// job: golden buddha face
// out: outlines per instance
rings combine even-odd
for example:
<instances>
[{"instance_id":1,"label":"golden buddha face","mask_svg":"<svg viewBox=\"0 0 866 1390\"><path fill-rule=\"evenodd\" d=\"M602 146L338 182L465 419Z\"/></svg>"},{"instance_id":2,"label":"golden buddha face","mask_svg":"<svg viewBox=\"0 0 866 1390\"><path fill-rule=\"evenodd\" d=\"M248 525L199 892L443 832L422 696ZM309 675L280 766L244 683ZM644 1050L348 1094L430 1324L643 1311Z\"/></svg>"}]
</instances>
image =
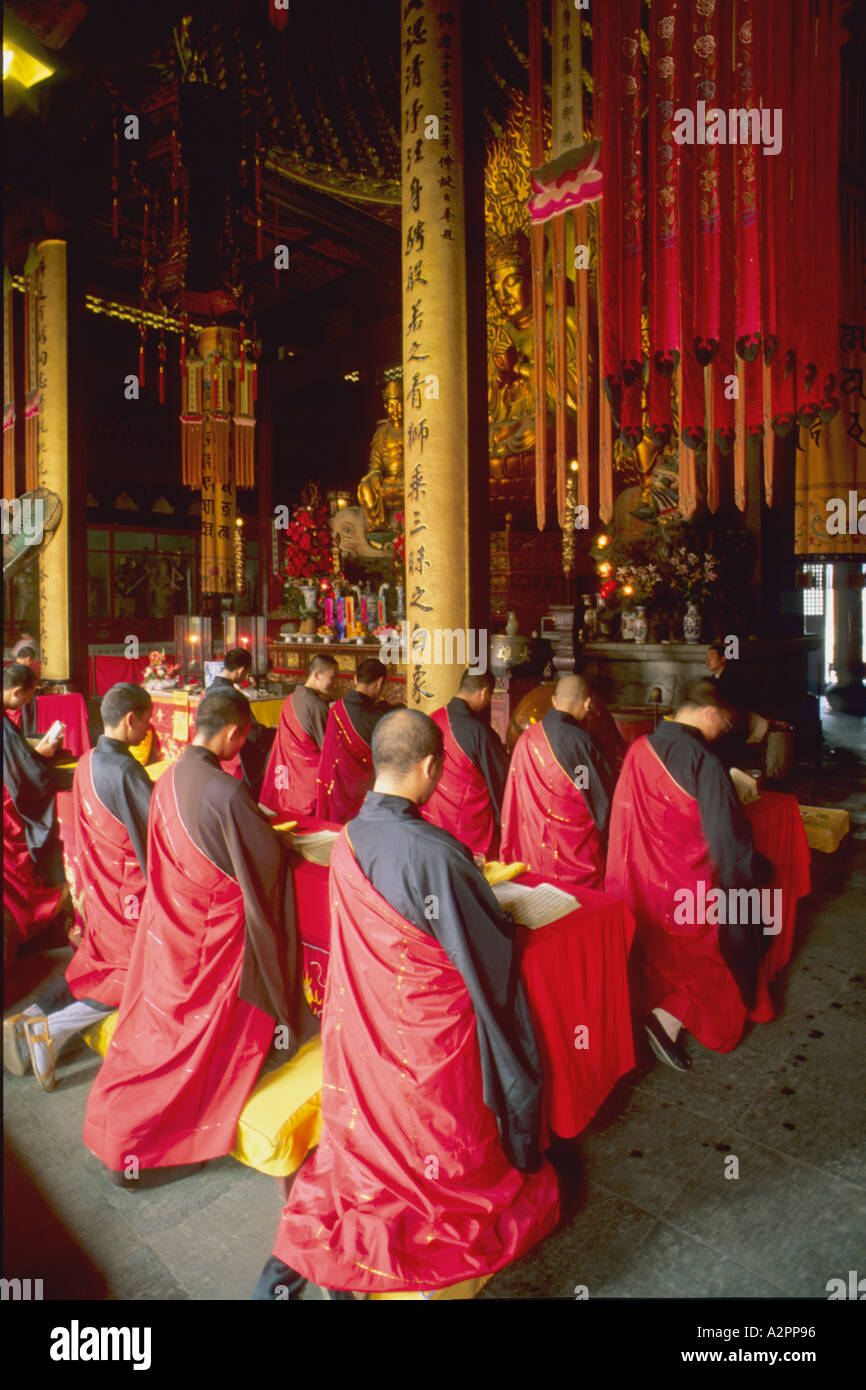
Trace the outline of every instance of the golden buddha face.
<instances>
[{"instance_id":1,"label":"golden buddha face","mask_svg":"<svg viewBox=\"0 0 866 1390\"><path fill-rule=\"evenodd\" d=\"M403 421L403 405L402 398L395 396L385 398L385 405L388 421L395 427L402 427Z\"/></svg>"},{"instance_id":2,"label":"golden buddha face","mask_svg":"<svg viewBox=\"0 0 866 1390\"><path fill-rule=\"evenodd\" d=\"M522 328L531 321L530 280L525 268L517 258L499 261L490 272L490 282L493 295L499 311L511 322Z\"/></svg>"}]
</instances>

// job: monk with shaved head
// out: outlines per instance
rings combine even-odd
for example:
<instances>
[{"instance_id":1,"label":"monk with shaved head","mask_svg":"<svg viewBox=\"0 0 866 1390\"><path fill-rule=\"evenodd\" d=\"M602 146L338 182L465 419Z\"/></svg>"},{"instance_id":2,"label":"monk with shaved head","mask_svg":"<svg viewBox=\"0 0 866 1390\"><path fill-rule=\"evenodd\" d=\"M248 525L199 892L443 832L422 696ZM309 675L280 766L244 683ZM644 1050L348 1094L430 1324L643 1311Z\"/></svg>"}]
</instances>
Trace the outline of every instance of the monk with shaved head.
<instances>
[{"instance_id":1,"label":"monk with shaved head","mask_svg":"<svg viewBox=\"0 0 866 1390\"><path fill-rule=\"evenodd\" d=\"M503 808L501 857L507 861L522 861L534 872L579 886L602 890L605 870L605 846L614 774L598 745L585 729L594 698L583 676L563 675L556 685L552 706L539 723L532 724L522 733L513 753L506 786Z\"/></svg>"},{"instance_id":2,"label":"monk with shaved head","mask_svg":"<svg viewBox=\"0 0 866 1390\"><path fill-rule=\"evenodd\" d=\"M399 709L382 717L371 736L376 785L333 846L330 871L331 953L322 1024L323 1072L321 1141L297 1174L281 1219L275 1247L253 1297L297 1299L306 1280L347 1296L396 1289L428 1292L499 1270L544 1237L558 1218L557 1182L552 1167L541 1158L540 1059L521 978L516 929L493 895L466 845L420 815L443 774L443 734L436 722L418 710Z\"/></svg>"}]
</instances>

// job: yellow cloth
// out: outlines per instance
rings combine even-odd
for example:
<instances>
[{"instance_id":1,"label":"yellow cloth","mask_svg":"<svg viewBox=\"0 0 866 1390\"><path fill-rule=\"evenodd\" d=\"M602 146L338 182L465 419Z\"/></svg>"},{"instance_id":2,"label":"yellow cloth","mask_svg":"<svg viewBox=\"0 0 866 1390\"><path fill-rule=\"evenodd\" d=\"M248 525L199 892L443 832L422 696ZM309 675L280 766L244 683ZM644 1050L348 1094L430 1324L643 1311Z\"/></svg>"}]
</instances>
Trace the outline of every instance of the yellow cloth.
<instances>
[{"instance_id":1,"label":"yellow cloth","mask_svg":"<svg viewBox=\"0 0 866 1390\"><path fill-rule=\"evenodd\" d=\"M236 1144L231 1156L260 1172L277 1177L289 1176L297 1170L308 1151L318 1143L321 1131L322 1052L320 1036L316 1036L304 1045L290 1061L263 1076L255 1086L240 1116Z\"/></svg>"},{"instance_id":2,"label":"yellow cloth","mask_svg":"<svg viewBox=\"0 0 866 1390\"><path fill-rule=\"evenodd\" d=\"M285 697L275 697L261 700L250 701L250 707L255 717L262 726L277 728L279 722L280 714Z\"/></svg>"},{"instance_id":3,"label":"yellow cloth","mask_svg":"<svg viewBox=\"0 0 866 1390\"><path fill-rule=\"evenodd\" d=\"M511 880L526 872L526 865L520 861L508 864L500 861L489 861L484 864L482 872L488 884L492 885Z\"/></svg>"},{"instance_id":4,"label":"yellow cloth","mask_svg":"<svg viewBox=\"0 0 866 1390\"><path fill-rule=\"evenodd\" d=\"M153 740L153 732L152 728L148 728L144 738L139 744L130 746L130 751L135 760L144 767L150 754Z\"/></svg>"},{"instance_id":5,"label":"yellow cloth","mask_svg":"<svg viewBox=\"0 0 866 1390\"><path fill-rule=\"evenodd\" d=\"M848 812L842 809L799 806L809 848L828 853L834 852L850 829L850 817Z\"/></svg>"},{"instance_id":6,"label":"yellow cloth","mask_svg":"<svg viewBox=\"0 0 866 1390\"><path fill-rule=\"evenodd\" d=\"M86 1030L82 1035L85 1042L89 1047L104 1058L117 1023L118 1011L116 1010Z\"/></svg>"},{"instance_id":7,"label":"yellow cloth","mask_svg":"<svg viewBox=\"0 0 866 1390\"><path fill-rule=\"evenodd\" d=\"M171 760L164 760L145 767L145 771L152 781L156 781L172 764Z\"/></svg>"}]
</instances>

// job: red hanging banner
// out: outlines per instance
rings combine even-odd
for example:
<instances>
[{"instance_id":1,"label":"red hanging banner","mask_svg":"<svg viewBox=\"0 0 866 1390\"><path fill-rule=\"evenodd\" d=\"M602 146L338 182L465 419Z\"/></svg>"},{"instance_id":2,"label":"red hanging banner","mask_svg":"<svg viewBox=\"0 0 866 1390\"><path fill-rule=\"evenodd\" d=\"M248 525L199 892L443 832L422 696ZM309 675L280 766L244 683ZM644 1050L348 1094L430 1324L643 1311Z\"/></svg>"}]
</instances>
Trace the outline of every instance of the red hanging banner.
<instances>
[{"instance_id":1,"label":"red hanging banner","mask_svg":"<svg viewBox=\"0 0 866 1390\"><path fill-rule=\"evenodd\" d=\"M643 60L640 45L640 0L624 0L621 6L623 13L623 36L621 50L620 93L622 157L621 177L623 201L620 212L622 220L621 323L622 380L623 384L620 424L621 437L628 448L635 448L643 436L642 403L643 362L642 319L643 293L643 225L644 191L642 177Z\"/></svg>"},{"instance_id":2,"label":"red hanging banner","mask_svg":"<svg viewBox=\"0 0 866 1390\"><path fill-rule=\"evenodd\" d=\"M533 337L535 405L536 510L538 529L543 531L546 521L547 458L546 453L546 321L544 276L545 246L543 226L531 226ZM539 168L544 161L542 44L541 0L530 0L529 14L530 161L533 168Z\"/></svg>"}]
</instances>

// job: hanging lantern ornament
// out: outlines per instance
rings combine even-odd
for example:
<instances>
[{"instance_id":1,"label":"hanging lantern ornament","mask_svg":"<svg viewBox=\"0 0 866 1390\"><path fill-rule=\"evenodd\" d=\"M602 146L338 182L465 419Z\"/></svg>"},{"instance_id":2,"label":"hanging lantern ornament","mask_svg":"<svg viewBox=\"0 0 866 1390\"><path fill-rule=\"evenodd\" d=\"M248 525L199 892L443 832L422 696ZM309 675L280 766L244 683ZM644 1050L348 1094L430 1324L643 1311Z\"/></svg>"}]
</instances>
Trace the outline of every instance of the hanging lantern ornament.
<instances>
[{"instance_id":1,"label":"hanging lantern ornament","mask_svg":"<svg viewBox=\"0 0 866 1390\"><path fill-rule=\"evenodd\" d=\"M253 373L244 371L243 325L242 325L240 355L234 362L234 414L233 419L234 435L235 480L238 487L249 488L254 487L254 463L255 421L254 410Z\"/></svg>"},{"instance_id":2,"label":"hanging lantern ornament","mask_svg":"<svg viewBox=\"0 0 866 1390\"><path fill-rule=\"evenodd\" d=\"M228 358L216 351L211 358L211 411L210 420L212 447L213 473L214 482L218 484L228 483L230 479L229 383L232 364Z\"/></svg>"},{"instance_id":3,"label":"hanging lantern ornament","mask_svg":"<svg viewBox=\"0 0 866 1390\"><path fill-rule=\"evenodd\" d=\"M145 370L145 347L147 330L144 324L139 324L139 331L140 338L139 349L139 358L138 371L139 385L140 391L144 389L146 383Z\"/></svg>"},{"instance_id":4,"label":"hanging lantern ornament","mask_svg":"<svg viewBox=\"0 0 866 1390\"><path fill-rule=\"evenodd\" d=\"M194 352L183 358L181 392L182 412L180 417L182 452L182 481L187 486L197 488L202 487L203 405L204 375L204 360Z\"/></svg>"}]
</instances>

